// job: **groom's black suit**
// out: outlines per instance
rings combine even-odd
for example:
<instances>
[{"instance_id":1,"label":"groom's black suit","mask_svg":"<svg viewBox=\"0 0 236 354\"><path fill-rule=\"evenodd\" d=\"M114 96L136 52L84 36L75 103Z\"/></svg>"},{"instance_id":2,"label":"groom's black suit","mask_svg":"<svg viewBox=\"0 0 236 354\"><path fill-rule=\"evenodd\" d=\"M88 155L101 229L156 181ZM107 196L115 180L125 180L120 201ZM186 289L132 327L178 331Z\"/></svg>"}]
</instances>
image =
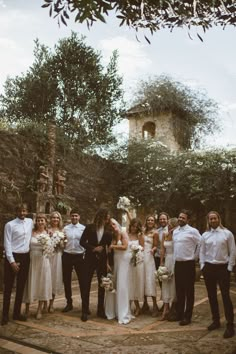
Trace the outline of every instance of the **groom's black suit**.
<instances>
[{"instance_id":1,"label":"groom's black suit","mask_svg":"<svg viewBox=\"0 0 236 354\"><path fill-rule=\"evenodd\" d=\"M97 309L98 315L104 314L104 298L105 290L100 285L101 281L101 277L107 275L107 254L106 249L111 243L112 238L111 234L105 230L99 243L95 224L90 224L86 226L86 227L81 237L80 243L82 247L86 248L85 259L85 276L86 278L84 284L84 299L82 305L82 312L87 315L89 308L89 299L91 283L94 272L96 270L98 282L98 304ZM102 245L103 249L101 253L93 252L94 248Z\"/></svg>"}]
</instances>

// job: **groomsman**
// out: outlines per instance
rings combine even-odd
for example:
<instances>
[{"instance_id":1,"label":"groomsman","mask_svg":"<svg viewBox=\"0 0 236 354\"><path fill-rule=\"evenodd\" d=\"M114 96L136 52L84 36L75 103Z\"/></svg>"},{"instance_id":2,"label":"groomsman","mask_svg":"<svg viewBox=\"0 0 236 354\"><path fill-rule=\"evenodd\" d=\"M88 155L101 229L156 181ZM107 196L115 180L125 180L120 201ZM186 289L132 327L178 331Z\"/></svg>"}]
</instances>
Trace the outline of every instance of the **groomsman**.
<instances>
[{"instance_id":1,"label":"groomsman","mask_svg":"<svg viewBox=\"0 0 236 354\"><path fill-rule=\"evenodd\" d=\"M183 326L191 323L192 314L194 302L194 293L195 271L195 261L198 257L201 237L198 230L189 225L190 213L186 210L182 210L179 215L178 220L179 226L174 230L173 235L175 266L175 281L176 285L177 307L176 309L177 313L177 320L180 320L179 324Z\"/></svg>"},{"instance_id":2,"label":"groomsman","mask_svg":"<svg viewBox=\"0 0 236 354\"><path fill-rule=\"evenodd\" d=\"M98 295L97 316L102 318L106 318L104 308L104 298L105 292L104 288L100 286L101 282L101 277L107 275L107 248L110 246L112 238L111 233L107 231L107 226L110 221L110 216L108 210L104 208L102 208L97 211L94 221L92 224L87 225L82 235L80 243L82 247L84 247L86 251L85 256L85 268L84 272L86 275L84 293L84 297L82 301L82 313L81 320L86 322L88 318L89 306L89 299L91 284L94 272L96 270L98 282Z\"/></svg>"},{"instance_id":3,"label":"groomsman","mask_svg":"<svg viewBox=\"0 0 236 354\"><path fill-rule=\"evenodd\" d=\"M79 223L80 215L78 209L72 209L70 213L71 223L64 228L65 233L67 238L67 242L62 256L62 266L64 287L65 291L65 295L67 302L65 307L62 312L67 312L73 310L72 291L71 286L72 274L73 267L76 273L78 279L81 297L83 300L84 280L84 262L85 250L80 244L81 236L85 228L85 226Z\"/></svg>"},{"instance_id":4,"label":"groomsman","mask_svg":"<svg viewBox=\"0 0 236 354\"><path fill-rule=\"evenodd\" d=\"M11 295L15 278L16 278L16 290L13 314L13 320L26 321L26 317L21 314L21 307L24 289L28 274L30 261L29 248L31 236L32 235L33 223L32 219L25 217L28 213L27 206L26 204L21 204L16 207L16 218L5 225L4 234L4 245L6 257L4 263L4 281L3 304L2 319L1 324L6 325L9 320L9 312Z\"/></svg>"},{"instance_id":5,"label":"groomsman","mask_svg":"<svg viewBox=\"0 0 236 354\"><path fill-rule=\"evenodd\" d=\"M219 285L223 301L225 316L227 322L226 329L223 336L227 338L234 336L234 315L232 302L230 296L230 274L235 263L235 242L233 234L227 229L222 226L220 215L215 211L210 211L207 216L207 231L202 235L200 253L200 263L206 285L213 321L208 327L209 331L214 330L220 327L220 320L219 307L217 297L217 284Z\"/></svg>"}]
</instances>

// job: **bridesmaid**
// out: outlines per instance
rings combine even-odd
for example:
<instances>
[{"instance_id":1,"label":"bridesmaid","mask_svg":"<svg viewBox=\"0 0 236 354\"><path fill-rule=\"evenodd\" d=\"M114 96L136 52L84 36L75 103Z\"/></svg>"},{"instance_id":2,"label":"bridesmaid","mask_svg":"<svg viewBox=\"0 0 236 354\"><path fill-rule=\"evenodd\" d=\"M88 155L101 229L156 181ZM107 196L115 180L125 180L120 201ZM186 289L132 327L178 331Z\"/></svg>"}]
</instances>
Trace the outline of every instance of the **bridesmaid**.
<instances>
[{"instance_id":1,"label":"bridesmaid","mask_svg":"<svg viewBox=\"0 0 236 354\"><path fill-rule=\"evenodd\" d=\"M146 218L144 229L144 296L144 301L142 309L143 313L149 311L149 306L147 301L147 297L152 297L153 304L153 308L152 317L156 317L158 314L158 308L156 300L156 291L155 268L155 261L153 256L157 248L158 242L158 234L155 225L155 217L151 215Z\"/></svg>"},{"instance_id":2,"label":"bridesmaid","mask_svg":"<svg viewBox=\"0 0 236 354\"><path fill-rule=\"evenodd\" d=\"M143 261L135 265L130 263L130 270L129 275L130 273L129 280L130 302L134 301L135 306L135 310L134 315L137 316L140 314L140 307L139 302L143 301L144 295L144 263ZM129 249L132 253L132 245L144 247L144 238L142 232L142 224L140 220L136 218L130 219L129 230Z\"/></svg>"},{"instance_id":3,"label":"bridesmaid","mask_svg":"<svg viewBox=\"0 0 236 354\"><path fill-rule=\"evenodd\" d=\"M128 236L126 232L122 230L121 226L115 219L111 219L111 225L113 232L113 239L112 243L109 248L114 251L114 278L116 293L112 298L113 299L111 302L111 298L105 302L105 312L108 319L111 319L117 317L119 324L128 324L132 318L130 310L129 291L129 269L130 255L128 249Z\"/></svg>"},{"instance_id":4,"label":"bridesmaid","mask_svg":"<svg viewBox=\"0 0 236 354\"><path fill-rule=\"evenodd\" d=\"M163 233L161 248L161 258L160 262L162 266L164 265L173 276L167 281L162 281L162 298L164 305L162 316L160 320L164 320L168 319L168 315L171 307L176 300L175 280L174 275L174 265L175 265L173 249L173 233L174 229L178 226L178 218L170 218L169 223L170 229L168 233Z\"/></svg>"},{"instance_id":5,"label":"bridesmaid","mask_svg":"<svg viewBox=\"0 0 236 354\"><path fill-rule=\"evenodd\" d=\"M62 268L62 251L58 249L52 256L50 260L51 264L52 284L52 298L49 303L49 305L48 312L53 313L54 311L53 305L54 301L56 295L63 293L63 289L64 289L63 285ZM50 219L49 234L52 236L54 233L63 231L63 224L61 214L57 211L51 212Z\"/></svg>"},{"instance_id":6,"label":"bridesmaid","mask_svg":"<svg viewBox=\"0 0 236 354\"><path fill-rule=\"evenodd\" d=\"M30 265L28 278L25 289L24 296L24 301L26 304L26 316L30 315L29 314L29 306L33 301L38 300L38 307L36 315L36 319L40 319L42 317L43 309L43 305L44 301L49 301L52 297L52 293L51 270L49 258L45 255L43 255L43 250L42 246L38 241L39 235L48 235L47 230L46 232L47 219L45 214L38 214L36 217L36 221L35 226L33 230L31 239L30 244Z\"/></svg>"}]
</instances>

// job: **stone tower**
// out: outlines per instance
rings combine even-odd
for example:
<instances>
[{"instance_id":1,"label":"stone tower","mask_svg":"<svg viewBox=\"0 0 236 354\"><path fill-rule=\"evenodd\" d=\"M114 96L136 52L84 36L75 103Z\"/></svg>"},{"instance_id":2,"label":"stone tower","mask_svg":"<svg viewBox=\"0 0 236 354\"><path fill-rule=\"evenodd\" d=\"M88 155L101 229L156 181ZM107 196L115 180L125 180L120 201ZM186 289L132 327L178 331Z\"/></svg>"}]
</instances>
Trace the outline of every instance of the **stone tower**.
<instances>
[{"instance_id":1,"label":"stone tower","mask_svg":"<svg viewBox=\"0 0 236 354\"><path fill-rule=\"evenodd\" d=\"M182 148L176 139L174 133L174 118L171 112L167 113L160 113L155 115L146 108L140 105L136 105L138 106L133 107L126 112L126 116L129 121L129 139L145 140L149 138L153 138L167 146L171 151L178 151L182 149Z\"/></svg>"}]
</instances>

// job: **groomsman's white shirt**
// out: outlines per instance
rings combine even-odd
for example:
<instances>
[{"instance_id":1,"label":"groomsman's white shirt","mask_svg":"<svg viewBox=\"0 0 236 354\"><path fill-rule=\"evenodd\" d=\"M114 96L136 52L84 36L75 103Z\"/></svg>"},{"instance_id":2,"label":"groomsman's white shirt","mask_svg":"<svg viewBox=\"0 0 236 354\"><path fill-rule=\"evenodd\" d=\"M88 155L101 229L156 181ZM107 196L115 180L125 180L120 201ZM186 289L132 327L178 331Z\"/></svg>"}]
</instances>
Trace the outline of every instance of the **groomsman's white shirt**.
<instances>
[{"instance_id":1,"label":"groomsman's white shirt","mask_svg":"<svg viewBox=\"0 0 236 354\"><path fill-rule=\"evenodd\" d=\"M198 230L194 228L187 224L185 226L181 227L180 226L175 229L173 233L174 255L175 262L176 261L182 261L195 260L197 259L199 254L200 242L201 236Z\"/></svg>"},{"instance_id":2,"label":"groomsman's white shirt","mask_svg":"<svg viewBox=\"0 0 236 354\"><path fill-rule=\"evenodd\" d=\"M71 224L65 226L64 231L67 237L67 242L65 247L64 252L72 254L80 254L84 253L85 249L80 245L80 240L83 232L85 228L85 226L79 223L75 224L75 225L71 223Z\"/></svg>"},{"instance_id":3,"label":"groomsman's white shirt","mask_svg":"<svg viewBox=\"0 0 236 354\"><path fill-rule=\"evenodd\" d=\"M18 219L20 218L16 218L5 225L4 232L4 246L7 259L11 263L15 262L14 258L13 253L25 253L29 252L30 239L32 234L33 224L33 220L29 218L24 218L24 220Z\"/></svg>"},{"instance_id":4,"label":"groomsman's white shirt","mask_svg":"<svg viewBox=\"0 0 236 354\"><path fill-rule=\"evenodd\" d=\"M228 271L232 271L235 264L236 251L235 244L234 236L228 229L224 228L217 227L216 229L212 229L203 233L201 240L200 255L200 265L202 270L206 262L214 264L228 264Z\"/></svg>"}]
</instances>

